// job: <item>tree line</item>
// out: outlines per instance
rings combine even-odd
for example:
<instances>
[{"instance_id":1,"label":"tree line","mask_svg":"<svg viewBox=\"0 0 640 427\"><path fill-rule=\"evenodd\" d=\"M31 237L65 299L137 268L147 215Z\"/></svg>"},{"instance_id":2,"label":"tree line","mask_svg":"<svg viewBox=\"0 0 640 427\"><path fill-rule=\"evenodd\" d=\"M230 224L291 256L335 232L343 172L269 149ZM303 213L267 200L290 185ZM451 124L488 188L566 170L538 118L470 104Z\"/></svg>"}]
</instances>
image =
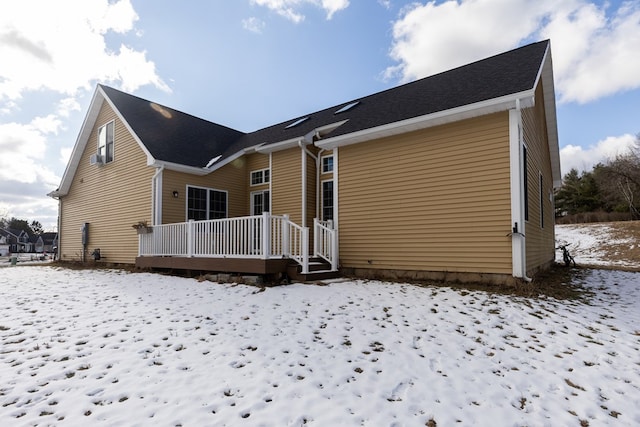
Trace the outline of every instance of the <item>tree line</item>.
<instances>
[{"instance_id":1,"label":"tree line","mask_svg":"<svg viewBox=\"0 0 640 427\"><path fill-rule=\"evenodd\" d=\"M10 229L20 231L20 230L24 231L31 236L36 235L41 235L44 231L42 224L38 221L33 221L29 222L28 220L20 219L14 217L8 218L0 217L0 229Z\"/></svg>"},{"instance_id":2,"label":"tree line","mask_svg":"<svg viewBox=\"0 0 640 427\"><path fill-rule=\"evenodd\" d=\"M621 155L604 163L599 163L593 167L591 171L584 171L580 173L575 168L570 170L563 178L562 186L555 192L555 200L556 218L558 223L579 222L590 222L620 220L640 220L640 134L638 134L634 145L628 153Z\"/></svg>"}]
</instances>

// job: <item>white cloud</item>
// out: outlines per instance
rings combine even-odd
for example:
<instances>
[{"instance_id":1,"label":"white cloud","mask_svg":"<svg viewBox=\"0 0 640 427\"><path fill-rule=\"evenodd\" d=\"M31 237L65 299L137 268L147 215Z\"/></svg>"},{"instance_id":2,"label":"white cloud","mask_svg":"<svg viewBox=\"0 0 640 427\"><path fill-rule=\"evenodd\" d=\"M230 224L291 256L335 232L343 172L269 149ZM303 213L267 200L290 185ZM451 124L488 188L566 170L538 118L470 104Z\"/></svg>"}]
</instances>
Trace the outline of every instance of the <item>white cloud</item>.
<instances>
[{"instance_id":1,"label":"white cloud","mask_svg":"<svg viewBox=\"0 0 640 427\"><path fill-rule=\"evenodd\" d=\"M0 151L2 155L0 159L0 181L14 181L24 183L31 183L40 182L54 189L58 184L60 179L46 165L42 166L42 161L45 157L46 147L46 135L50 133L56 133L61 123L53 116L34 118L31 123L26 125L15 123L0 124Z\"/></svg>"},{"instance_id":2,"label":"white cloud","mask_svg":"<svg viewBox=\"0 0 640 427\"><path fill-rule=\"evenodd\" d=\"M266 25L265 22L255 17L250 17L242 20L242 24L243 28L254 33L261 34Z\"/></svg>"},{"instance_id":3,"label":"white cloud","mask_svg":"<svg viewBox=\"0 0 640 427\"><path fill-rule=\"evenodd\" d=\"M606 2L601 6L585 0L542 0L534 2L527 0L453 0L437 3L433 2L413 4L403 11L393 27L393 44L389 55L399 63L385 71L387 77L398 75L404 82L433 74L510 49L529 41L550 38L552 42L552 51L557 90L561 101L585 103L623 90L640 88L640 2L625 2L615 11Z\"/></svg>"},{"instance_id":4,"label":"white cloud","mask_svg":"<svg viewBox=\"0 0 640 427\"><path fill-rule=\"evenodd\" d=\"M3 5L3 12L0 16L0 55L2 62L0 69L0 107L6 111L26 92L45 89L69 96L74 96L78 90L91 88L94 81L119 82L125 90L133 90L143 85L150 84L169 90L157 74L154 63L146 59L145 52L136 51L126 46L121 46L118 52L111 51L106 44L105 35L110 32L123 34L132 30L138 18L129 0L112 1L106 0L66 0L63 8L59 2L46 2L34 0L23 0L19 2L9 2Z\"/></svg>"},{"instance_id":5,"label":"white cloud","mask_svg":"<svg viewBox=\"0 0 640 427\"><path fill-rule=\"evenodd\" d=\"M64 117L68 117L74 111L80 111L81 109L80 105L76 98L71 97L67 97L59 101L58 106L56 112L59 116Z\"/></svg>"},{"instance_id":6,"label":"white cloud","mask_svg":"<svg viewBox=\"0 0 640 427\"><path fill-rule=\"evenodd\" d=\"M561 167L563 175L567 173L574 168L580 171L590 171L597 163L605 163L609 160L615 159L615 157L628 153L630 149L636 146L636 136L629 134L615 137L608 137L585 149L581 146L567 145L560 150Z\"/></svg>"},{"instance_id":7,"label":"white cloud","mask_svg":"<svg viewBox=\"0 0 640 427\"><path fill-rule=\"evenodd\" d=\"M322 9L326 14L328 20L332 19L332 18L335 13L347 8L349 5L349 0L252 0L252 3L257 5L266 7L287 19L295 23L299 23L305 20L305 15L299 11L304 5L311 5Z\"/></svg>"}]
</instances>

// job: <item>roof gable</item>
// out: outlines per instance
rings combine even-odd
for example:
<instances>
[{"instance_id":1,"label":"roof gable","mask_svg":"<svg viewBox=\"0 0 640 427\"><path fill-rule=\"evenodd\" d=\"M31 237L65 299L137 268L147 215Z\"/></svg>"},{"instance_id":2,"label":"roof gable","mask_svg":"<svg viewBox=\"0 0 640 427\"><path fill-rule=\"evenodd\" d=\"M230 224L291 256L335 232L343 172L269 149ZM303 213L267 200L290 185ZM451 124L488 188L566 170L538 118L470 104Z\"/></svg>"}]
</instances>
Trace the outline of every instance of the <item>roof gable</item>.
<instances>
[{"instance_id":1,"label":"roof gable","mask_svg":"<svg viewBox=\"0 0 640 427\"><path fill-rule=\"evenodd\" d=\"M122 116L132 131L139 139L156 161L170 162L192 167L204 168L210 159L220 155L230 144L245 134L244 133L194 116L120 91L106 86L100 86L114 107Z\"/></svg>"},{"instance_id":2,"label":"roof gable","mask_svg":"<svg viewBox=\"0 0 640 427\"><path fill-rule=\"evenodd\" d=\"M147 165L162 166L193 173L207 174L250 150L271 151L295 145L320 140L317 145L326 148L369 140L372 136L391 135L508 109L533 105L536 85L544 79L544 100L547 113L547 126L551 152L554 181L560 180L554 86L549 45L547 40L528 45L441 73L305 115L249 133L243 133L102 85L98 85L59 189L49 195L56 197L67 193L103 101L108 102L132 134L147 156Z\"/></svg>"}]
</instances>

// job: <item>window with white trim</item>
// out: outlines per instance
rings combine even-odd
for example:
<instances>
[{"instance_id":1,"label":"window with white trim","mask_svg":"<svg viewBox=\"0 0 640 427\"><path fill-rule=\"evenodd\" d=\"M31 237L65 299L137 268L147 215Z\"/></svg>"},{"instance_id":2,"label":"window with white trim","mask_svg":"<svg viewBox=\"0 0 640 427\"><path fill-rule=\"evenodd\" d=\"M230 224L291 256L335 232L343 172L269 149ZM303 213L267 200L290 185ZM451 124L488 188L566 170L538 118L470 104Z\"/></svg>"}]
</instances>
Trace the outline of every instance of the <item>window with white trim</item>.
<instances>
[{"instance_id":1,"label":"window with white trim","mask_svg":"<svg viewBox=\"0 0 640 427\"><path fill-rule=\"evenodd\" d=\"M322 219L323 221L334 220L334 201L333 180L322 181L322 188L321 186L322 193L321 198L322 204L321 209Z\"/></svg>"},{"instance_id":2,"label":"window with white trim","mask_svg":"<svg viewBox=\"0 0 640 427\"><path fill-rule=\"evenodd\" d=\"M103 163L108 163L114 160L114 120L98 128L98 148L97 153Z\"/></svg>"},{"instance_id":3,"label":"window with white trim","mask_svg":"<svg viewBox=\"0 0 640 427\"><path fill-rule=\"evenodd\" d=\"M228 198L227 191L223 191L214 189L191 186L187 186L187 219L202 220L218 219L227 217L227 202Z\"/></svg>"},{"instance_id":4,"label":"window with white trim","mask_svg":"<svg viewBox=\"0 0 640 427\"><path fill-rule=\"evenodd\" d=\"M263 212L270 212L270 192L267 190L263 191L257 191L251 193L251 211L253 215L262 215Z\"/></svg>"},{"instance_id":5,"label":"window with white trim","mask_svg":"<svg viewBox=\"0 0 640 427\"><path fill-rule=\"evenodd\" d=\"M322 168L322 173L328 173L333 172L334 167L333 160L334 160L333 155L327 155L329 156L324 156L321 158Z\"/></svg>"},{"instance_id":6,"label":"window with white trim","mask_svg":"<svg viewBox=\"0 0 640 427\"><path fill-rule=\"evenodd\" d=\"M252 171L250 177L250 181L252 186L257 185L266 184L270 182L270 170L268 169L264 169L260 170Z\"/></svg>"}]
</instances>

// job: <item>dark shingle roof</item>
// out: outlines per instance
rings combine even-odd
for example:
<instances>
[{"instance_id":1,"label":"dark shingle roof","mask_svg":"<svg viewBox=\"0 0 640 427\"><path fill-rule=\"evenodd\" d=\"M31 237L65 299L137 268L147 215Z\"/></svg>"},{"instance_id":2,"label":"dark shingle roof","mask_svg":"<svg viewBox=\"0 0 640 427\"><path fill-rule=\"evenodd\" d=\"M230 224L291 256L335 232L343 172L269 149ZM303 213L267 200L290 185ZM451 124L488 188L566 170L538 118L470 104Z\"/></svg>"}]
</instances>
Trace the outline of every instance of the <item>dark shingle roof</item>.
<instances>
[{"instance_id":1,"label":"dark shingle roof","mask_svg":"<svg viewBox=\"0 0 640 427\"><path fill-rule=\"evenodd\" d=\"M244 133L143 99L106 86L101 85L102 89L125 119L132 129L155 159L189 166L204 167L210 159L219 155L228 148L230 144L238 140Z\"/></svg>"},{"instance_id":2,"label":"dark shingle roof","mask_svg":"<svg viewBox=\"0 0 640 427\"><path fill-rule=\"evenodd\" d=\"M241 140L247 146L260 143L272 143L289 139L309 132L318 127L345 119L350 121L331 132L330 137L337 136L471 104L525 91L533 88L542 64L549 41L542 41L460 67L358 99L361 103L344 113L333 114L342 106L354 101L350 101L316 112L308 114L309 119L297 126L289 129L284 128L294 119L245 135Z\"/></svg>"},{"instance_id":3,"label":"dark shingle roof","mask_svg":"<svg viewBox=\"0 0 640 427\"><path fill-rule=\"evenodd\" d=\"M322 126L349 119L346 123L332 131L328 137L338 136L501 97L533 89L544 59L549 44L548 40L532 44L422 79L299 117L247 134L135 97L105 86L101 86L150 152L156 159L191 166L204 167L211 158L222 155L220 161L248 147L260 144L267 145L300 137ZM336 114L337 109L354 101L360 102L348 111ZM307 120L293 127L286 127L296 120L308 116ZM165 118L159 109L163 109L171 118Z\"/></svg>"}]
</instances>

